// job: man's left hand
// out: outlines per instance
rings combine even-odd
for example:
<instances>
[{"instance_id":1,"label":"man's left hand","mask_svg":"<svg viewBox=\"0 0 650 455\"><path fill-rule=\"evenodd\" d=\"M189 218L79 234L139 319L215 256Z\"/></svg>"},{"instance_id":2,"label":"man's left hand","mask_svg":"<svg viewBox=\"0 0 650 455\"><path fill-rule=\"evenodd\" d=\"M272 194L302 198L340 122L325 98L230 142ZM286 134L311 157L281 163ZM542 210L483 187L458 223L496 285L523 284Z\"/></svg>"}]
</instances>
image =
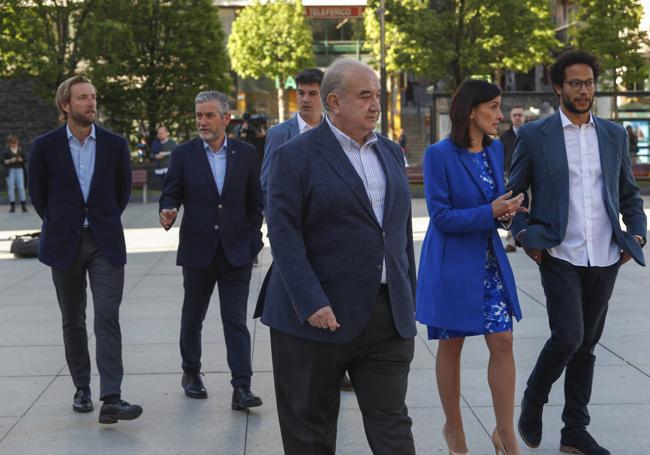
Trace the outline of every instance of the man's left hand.
<instances>
[{"instance_id":1,"label":"man's left hand","mask_svg":"<svg viewBox=\"0 0 650 455\"><path fill-rule=\"evenodd\" d=\"M632 257L630 254L624 251L621 251L621 265L624 264L629 261ZM642 237L638 235L634 235L634 237L637 242L640 246L642 245L643 241Z\"/></svg>"}]
</instances>

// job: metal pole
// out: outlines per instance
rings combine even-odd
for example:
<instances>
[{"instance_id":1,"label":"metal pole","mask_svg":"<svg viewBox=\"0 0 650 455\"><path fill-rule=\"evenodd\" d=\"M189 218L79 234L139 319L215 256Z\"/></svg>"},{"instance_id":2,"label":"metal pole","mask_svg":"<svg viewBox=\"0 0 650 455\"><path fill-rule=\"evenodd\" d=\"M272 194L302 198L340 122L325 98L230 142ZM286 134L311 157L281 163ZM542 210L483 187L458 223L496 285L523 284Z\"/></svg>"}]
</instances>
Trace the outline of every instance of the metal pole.
<instances>
[{"instance_id":1,"label":"metal pole","mask_svg":"<svg viewBox=\"0 0 650 455\"><path fill-rule=\"evenodd\" d=\"M387 137L388 131L387 100L387 80L385 56L386 52L385 43L385 0L380 0L379 18L380 22L380 79L381 97L380 101L381 107L381 134Z\"/></svg>"}]
</instances>

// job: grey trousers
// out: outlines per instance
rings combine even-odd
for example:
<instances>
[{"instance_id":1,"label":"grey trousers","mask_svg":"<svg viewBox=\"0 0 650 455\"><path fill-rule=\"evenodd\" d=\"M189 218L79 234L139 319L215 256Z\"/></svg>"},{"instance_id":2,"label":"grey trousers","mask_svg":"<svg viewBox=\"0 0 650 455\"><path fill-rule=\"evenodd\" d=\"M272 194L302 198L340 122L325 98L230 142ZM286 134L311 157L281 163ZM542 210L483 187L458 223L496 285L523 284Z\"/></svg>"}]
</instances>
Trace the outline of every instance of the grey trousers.
<instances>
[{"instance_id":1,"label":"grey trousers","mask_svg":"<svg viewBox=\"0 0 650 455\"><path fill-rule=\"evenodd\" d=\"M53 280L62 316L63 334L66 358L75 388L90 387L90 363L86 325L87 279L88 275L94 303L94 332L96 340L96 360L100 378L100 400L109 395L120 395L123 375L121 333L119 321L119 308L122 300L124 281L124 266L112 266L104 257L95 242L90 231L83 229L81 236L81 242L72 266L66 270L52 268Z\"/></svg>"}]
</instances>

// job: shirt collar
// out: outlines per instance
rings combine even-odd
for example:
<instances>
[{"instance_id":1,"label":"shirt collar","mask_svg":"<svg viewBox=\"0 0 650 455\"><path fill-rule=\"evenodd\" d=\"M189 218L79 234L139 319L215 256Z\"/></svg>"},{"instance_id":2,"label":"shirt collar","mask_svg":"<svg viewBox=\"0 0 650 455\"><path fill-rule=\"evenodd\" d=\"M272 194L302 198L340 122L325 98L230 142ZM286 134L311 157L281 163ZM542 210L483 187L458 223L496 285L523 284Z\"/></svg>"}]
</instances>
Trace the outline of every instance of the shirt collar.
<instances>
[{"instance_id":1,"label":"shirt collar","mask_svg":"<svg viewBox=\"0 0 650 455\"><path fill-rule=\"evenodd\" d=\"M559 108L560 115L563 129L567 127L567 126L574 125L564 113L562 108ZM589 114L589 122L586 124L595 126L595 125L591 111Z\"/></svg>"},{"instance_id":2,"label":"shirt collar","mask_svg":"<svg viewBox=\"0 0 650 455\"><path fill-rule=\"evenodd\" d=\"M203 141L204 147L204 148L206 151L207 152L217 153L223 150L226 150L227 148L227 135L225 135L223 144L220 150L214 151L212 149L210 145L205 141Z\"/></svg>"},{"instance_id":3,"label":"shirt collar","mask_svg":"<svg viewBox=\"0 0 650 455\"><path fill-rule=\"evenodd\" d=\"M365 138L365 143L361 146L353 139L348 136L342 132L330 121L329 116L325 116L325 119L328 125L332 130L339 141L344 141L358 148L366 147L370 146L374 144L378 141L376 134L372 130Z\"/></svg>"},{"instance_id":4,"label":"shirt collar","mask_svg":"<svg viewBox=\"0 0 650 455\"><path fill-rule=\"evenodd\" d=\"M68 124L66 122L66 132L68 140L69 140L74 137L77 141L78 140L73 134L70 129ZM91 125L91 131L88 137L93 138L91 139L96 140L96 134L95 127L94 123L92 124Z\"/></svg>"},{"instance_id":5,"label":"shirt collar","mask_svg":"<svg viewBox=\"0 0 650 455\"><path fill-rule=\"evenodd\" d=\"M298 123L299 131L301 133L308 130L312 129L313 127L308 124L301 116L299 112L296 115ZM322 114L321 116L321 122L322 120Z\"/></svg>"}]
</instances>

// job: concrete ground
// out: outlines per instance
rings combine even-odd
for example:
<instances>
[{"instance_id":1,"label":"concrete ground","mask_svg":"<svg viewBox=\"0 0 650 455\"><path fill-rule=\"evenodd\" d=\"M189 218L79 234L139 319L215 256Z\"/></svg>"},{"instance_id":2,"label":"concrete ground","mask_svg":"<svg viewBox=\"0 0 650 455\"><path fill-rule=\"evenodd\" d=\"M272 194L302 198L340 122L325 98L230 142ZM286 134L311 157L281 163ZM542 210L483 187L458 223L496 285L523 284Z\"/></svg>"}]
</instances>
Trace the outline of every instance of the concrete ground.
<instances>
[{"instance_id":1,"label":"concrete ground","mask_svg":"<svg viewBox=\"0 0 650 455\"><path fill-rule=\"evenodd\" d=\"M126 454L179 455L184 454L265 455L282 454L282 449L274 398L268 328L251 318L249 325L253 341L253 390L264 399L264 406L245 413L230 410L231 390L216 294L203 331L205 383L209 393L208 400L189 400L182 394L178 338L182 293L181 272L174 264L178 229L165 232L157 225L157 206L131 203L124 216L129 254L125 292L121 313L125 374L122 396L145 407L141 419L105 427L97 423L98 405L92 414L75 414L71 409L73 389L64 358L59 314L49 269L34 259L14 259L7 253L10 243L0 241L0 455L29 455ZM591 409L593 434L616 455L650 454L650 435L648 423L650 408L650 271L631 263L622 267L612 301L605 334L596 351L598 358ZM409 385L408 402L418 454L447 454L441 433L443 416L434 376L436 343L427 341L425 329L420 327ZM515 356L518 370L516 402L520 401L525 381L549 332L546 319L543 295L536 266L520 251L510 256L517 281L524 318L515 328ZM473 455L494 454L489 437L495 424L486 377L487 351L483 339L477 337L467 340L462 361L462 404L469 447ZM338 431L338 453L345 455L370 454L354 393L343 393ZM554 387L545 413L544 441L538 450L523 450L527 454L549 455L558 453L563 395L560 382ZM0 209L0 238L41 228L35 212L10 214L4 205ZM260 266L254 269L249 304L251 314L260 284L271 261L269 247L262 251ZM423 200L414 200L415 248L420 249L427 222ZM96 401L98 378L92 377ZM92 322L92 307L87 318Z\"/></svg>"}]
</instances>

